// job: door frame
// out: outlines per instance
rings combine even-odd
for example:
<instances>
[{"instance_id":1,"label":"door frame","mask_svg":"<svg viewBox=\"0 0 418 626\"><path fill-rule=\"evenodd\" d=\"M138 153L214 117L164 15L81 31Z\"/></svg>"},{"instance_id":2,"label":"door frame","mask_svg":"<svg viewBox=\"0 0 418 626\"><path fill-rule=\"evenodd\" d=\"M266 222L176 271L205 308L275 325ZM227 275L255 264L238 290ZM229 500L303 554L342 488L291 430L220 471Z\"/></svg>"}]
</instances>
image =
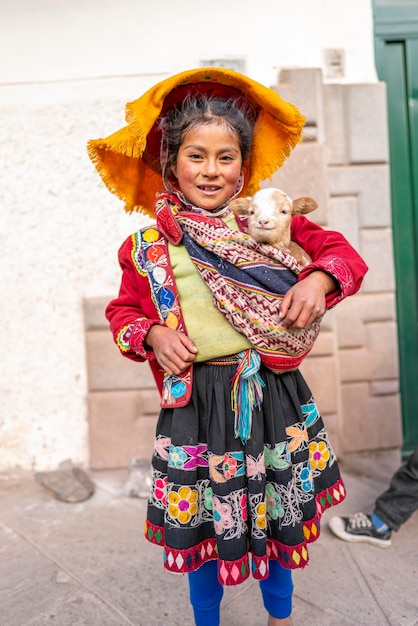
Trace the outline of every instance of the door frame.
<instances>
[{"instance_id":1,"label":"door frame","mask_svg":"<svg viewBox=\"0 0 418 626\"><path fill-rule=\"evenodd\" d=\"M409 0L408 4L400 0L393 0L389 3L384 0L373 0L374 35L376 67L379 79L385 82L387 87L392 217L396 289L396 299L399 354L400 387L403 433L403 455L408 456L418 443L418 281L418 67L418 0Z\"/></svg>"}]
</instances>

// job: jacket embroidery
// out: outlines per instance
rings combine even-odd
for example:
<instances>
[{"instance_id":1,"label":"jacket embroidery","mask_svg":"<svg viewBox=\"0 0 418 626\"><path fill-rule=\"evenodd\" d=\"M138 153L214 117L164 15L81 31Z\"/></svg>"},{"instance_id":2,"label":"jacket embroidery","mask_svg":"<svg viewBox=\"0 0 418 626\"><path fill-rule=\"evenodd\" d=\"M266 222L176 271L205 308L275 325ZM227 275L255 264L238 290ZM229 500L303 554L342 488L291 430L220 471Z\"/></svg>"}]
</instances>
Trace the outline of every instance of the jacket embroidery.
<instances>
[{"instance_id":1,"label":"jacket embroidery","mask_svg":"<svg viewBox=\"0 0 418 626\"><path fill-rule=\"evenodd\" d=\"M167 241L155 227L146 227L135 234L138 244L133 252L134 263L140 273L146 273L150 284L153 301L161 321L170 328L188 334L186 329L179 303L179 299L173 272L169 258ZM180 406L185 406L190 399L192 382L192 368L190 367L179 375L164 374L162 401L161 407Z\"/></svg>"}]
</instances>

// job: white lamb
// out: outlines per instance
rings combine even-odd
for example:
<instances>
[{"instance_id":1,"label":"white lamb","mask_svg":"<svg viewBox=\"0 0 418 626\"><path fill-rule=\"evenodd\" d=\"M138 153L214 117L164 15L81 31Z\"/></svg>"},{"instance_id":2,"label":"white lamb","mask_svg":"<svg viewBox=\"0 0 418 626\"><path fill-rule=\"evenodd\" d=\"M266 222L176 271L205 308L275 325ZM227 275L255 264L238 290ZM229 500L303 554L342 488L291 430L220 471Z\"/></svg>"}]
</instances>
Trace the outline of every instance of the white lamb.
<instances>
[{"instance_id":1,"label":"white lamb","mask_svg":"<svg viewBox=\"0 0 418 626\"><path fill-rule=\"evenodd\" d=\"M253 197L238 198L230 202L229 207L235 214L248 215L248 232L255 241L272 245L291 254L303 266L309 264L312 258L296 243L290 237L292 215L309 213L318 207L318 203L311 197L301 197L293 201L286 193L276 188L265 188L255 193Z\"/></svg>"}]
</instances>

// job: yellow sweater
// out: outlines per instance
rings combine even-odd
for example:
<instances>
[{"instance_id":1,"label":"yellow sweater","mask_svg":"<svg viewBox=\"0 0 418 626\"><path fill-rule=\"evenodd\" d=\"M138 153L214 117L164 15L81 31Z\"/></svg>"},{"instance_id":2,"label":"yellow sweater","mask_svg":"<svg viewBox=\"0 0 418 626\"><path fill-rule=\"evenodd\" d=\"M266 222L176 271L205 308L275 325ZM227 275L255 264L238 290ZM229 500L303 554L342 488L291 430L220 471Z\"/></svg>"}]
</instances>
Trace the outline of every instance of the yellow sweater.
<instances>
[{"instance_id":1,"label":"yellow sweater","mask_svg":"<svg viewBox=\"0 0 418 626\"><path fill-rule=\"evenodd\" d=\"M200 276L188 254L184 245L175 246L169 243L169 252L180 300L181 308L189 337L193 340L198 350L195 362L200 362L219 357L233 354L252 347L250 342L227 321L221 312L216 309L213 300L212 292ZM223 219L230 229L239 230L232 214Z\"/></svg>"}]
</instances>

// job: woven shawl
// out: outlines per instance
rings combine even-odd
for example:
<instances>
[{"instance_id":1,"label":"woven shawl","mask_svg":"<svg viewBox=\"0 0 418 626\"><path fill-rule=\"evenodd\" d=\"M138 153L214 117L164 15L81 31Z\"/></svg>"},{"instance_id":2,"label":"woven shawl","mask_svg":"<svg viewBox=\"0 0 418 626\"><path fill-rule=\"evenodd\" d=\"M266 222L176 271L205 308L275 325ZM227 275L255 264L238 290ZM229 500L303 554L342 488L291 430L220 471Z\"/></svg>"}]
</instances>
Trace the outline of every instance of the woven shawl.
<instances>
[{"instance_id":1,"label":"woven shawl","mask_svg":"<svg viewBox=\"0 0 418 626\"><path fill-rule=\"evenodd\" d=\"M218 309L235 328L246 337L257 350L263 363L272 370L278 373L297 368L312 348L320 328L320 321L316 321L305 329L285 329L280 325L279 311L281 302L288 289L297 282L297 275L301 267L291 255L270 245L257 243L247 234L228 228L221 219L181 210L174 216L181 229L183 236L182 240L199 274L212 291L214 304Z\"/></svg>"}]
</instances>

